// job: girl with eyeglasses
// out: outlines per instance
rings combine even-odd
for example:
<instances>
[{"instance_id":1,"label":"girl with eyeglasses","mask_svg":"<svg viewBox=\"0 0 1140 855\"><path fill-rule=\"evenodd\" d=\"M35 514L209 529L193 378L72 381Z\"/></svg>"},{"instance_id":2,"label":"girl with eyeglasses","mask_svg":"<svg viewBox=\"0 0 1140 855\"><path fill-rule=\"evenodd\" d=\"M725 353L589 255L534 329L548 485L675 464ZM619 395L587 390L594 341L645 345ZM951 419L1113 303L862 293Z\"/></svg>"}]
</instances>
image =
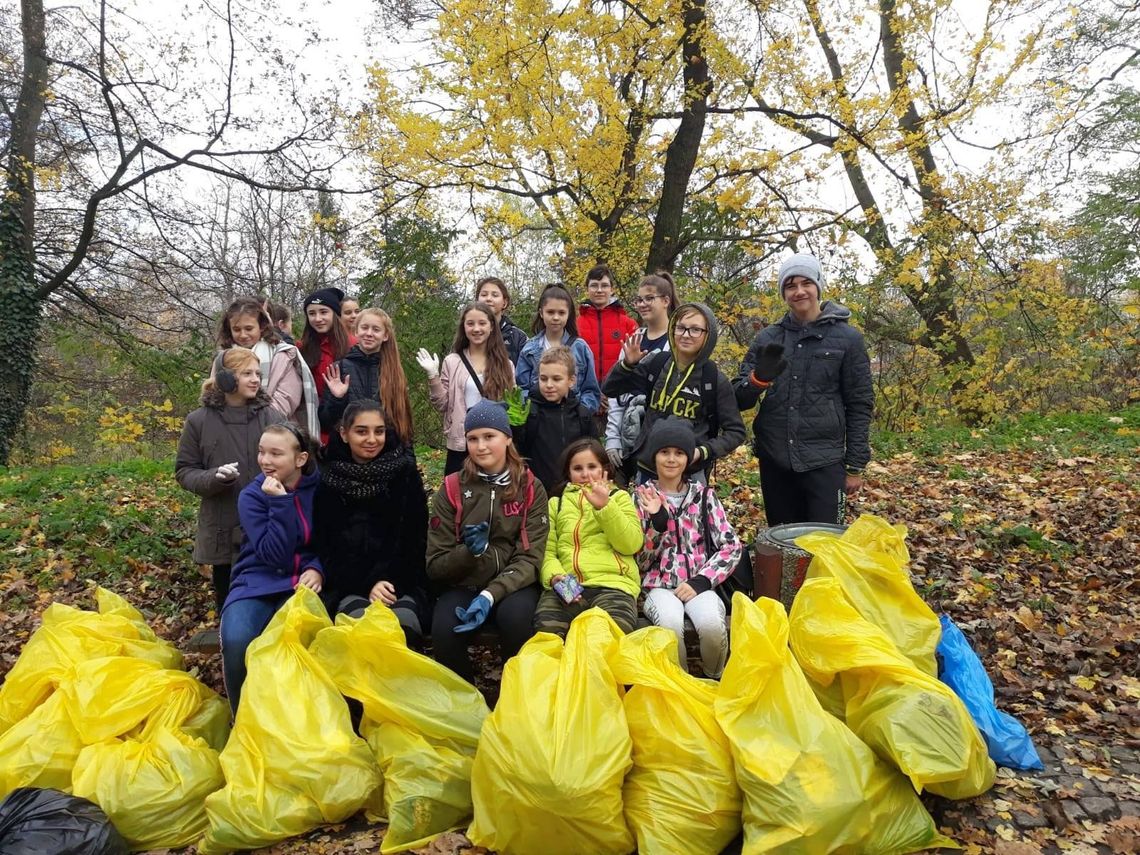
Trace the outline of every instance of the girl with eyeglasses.
<instances>
[{"instance_id":1,"label":"girl with eyeglasses","mask_svg":"<svg viewBox=\"0 0 1140 855\"><path fill-rule=\"evenodd\" d=\"M708 471L715 460L730 453L745 440L745 430L730 381L711 359L718 335L716 320L711 310L703 303L684 303L672 316L668 329L670 349L647 356L641 348L643 336L638 330L623 342L623 357L606 378L602 392L611 398L625 394L646 395L646 406L639 436L634 445L632 456L638 459L655 422L670 416L683 419L692 425L697 445L685 473L701 483L706 483ZM640 459L639 483L648 480L654 472Z\"/></svg>"},{"instance_id":2,"label":"girl with eyeglasses","mask_svg":"<svg viewBox=\"0 0 1140 855\"><path fill-rule=\"evenodd\" d=\"M181 487L201 497L192 561L212 568L211 576L217 610L220 615L230 585L231 569L241 543L242 533L238 512L238 495L257 475L258 440L268 426L286 419L274 409L262 385L259 356L253 351L242 346L234 346L217 354L210 377L202 384L201 406L187 416L182 430L175 461L175 477Z\"/></svg>"},{"instance_id":3,"label":"girl with eyeglasses","mask_svg":"<svg viewBox=\"0 0 1140 855\"><path fill-rule=\"evenodd\" d=\"M640 349L646 354L669 349L668 330L669 318L678 306L673 277L663 270L641 278L633 305L644 325L639 331L641 335ZM641 419L645 406L645 395L626 394L610 400L605 429L605 448L618 482L624 484L632 472L631 456L640 432Z\"/></svg>"}]
</instances>

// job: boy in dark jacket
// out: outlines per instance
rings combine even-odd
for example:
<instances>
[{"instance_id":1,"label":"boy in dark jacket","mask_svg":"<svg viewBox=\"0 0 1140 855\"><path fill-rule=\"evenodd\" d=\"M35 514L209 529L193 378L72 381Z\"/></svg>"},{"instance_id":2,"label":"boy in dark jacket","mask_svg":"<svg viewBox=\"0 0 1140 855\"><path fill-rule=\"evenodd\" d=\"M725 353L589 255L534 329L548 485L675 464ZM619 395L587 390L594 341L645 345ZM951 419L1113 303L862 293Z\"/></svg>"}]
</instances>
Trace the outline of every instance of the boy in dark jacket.
<instances>
[{"instance_id":1,"label":"boy in dark jacket","mask_svg":"<svg viewBox=\"0 0 1140 855\"><path fill-rule=\"evenodd\" d=\"M820 302L825 281L820 261L810 254L796 254L781 264L777 285L790 310L781 320L761 331L754 340L733 383L737 402L742 411L760 404L754 422L754 449L760 462L761 485L769 525L803 522L840 523L846 496L861 488L863 470L870 460L869 431L873 408L873 387L868 354L861 333L849 325L850 311L834 301Z\"/></svg>"},{"instance_id":2,"label":"boy in dark jacket","mask_svg":"<svg viewBox=\"0 0 1140 855\"><path fill-rule=\"evenodd\" d=\"M540 358L537 383L531 391L527 404L522 404L521 392L516 392L517 400L509 410L515 445L549 493L562 482L559 461L564 450L571 442L584 436L598 437L596 421L587 408L579 402L574 392L577 367L572 352L565 345L547 349Z\"/></svg>"},{"instance_id":3,"label":"boy in dark jacket","mask_svg":"<svg viewBox=\"0 0 1140 855\"><path fill-rule=\"evenodd\" d=\"M646 409L634 455L640 461L642 483L654 475L642 460L641 452L653 426L658 420L672 416L691 422L696 440L696 449L686 474L702 483L706 483L706 472L716 460L729 454L745 440L745 428L734 396L731 382L710 358L718 337L716 320L709 308L701 303L684 303L674 312L669 325L670 350L647 354L641 350L641 332L635 332L623 343L623 356L607 377L601 389L608 398L628 393L646 395Z\"/></svg>"}]
</instances>

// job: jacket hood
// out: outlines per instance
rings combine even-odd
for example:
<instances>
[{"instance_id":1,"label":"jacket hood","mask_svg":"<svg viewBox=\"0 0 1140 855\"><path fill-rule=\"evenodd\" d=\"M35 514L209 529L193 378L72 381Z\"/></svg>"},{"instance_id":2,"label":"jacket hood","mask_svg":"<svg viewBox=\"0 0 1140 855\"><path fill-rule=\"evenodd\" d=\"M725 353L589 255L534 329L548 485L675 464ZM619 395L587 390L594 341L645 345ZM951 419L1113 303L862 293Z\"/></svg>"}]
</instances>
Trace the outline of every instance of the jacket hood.
<instances>
[{"instance_id":1,"label":"jacket hood","mask_svg":"<svg viewBox=\"0 0 1140 855\"><path fill-rule=\"evenodd\" d=\"M848 322L851 316L851 311L838 302L829 300L822 303L820 316L811 324L803 325L790 310L778 323L788 329L802 329L806 326L825 323Z\"/></svg>"},{"instance_id":2,"label":"jacket hood","mask_svg":"<svg viewBox=\"0 0 1140 855\"><path fill-rule=\"evenodd\" d=\"M715 316L710 308L705 304L698 302L688 302L680 305L674 312L669 321L668 332L669 349L673 354L677 353L675 330L677 319L689 309L696 309L703 315L708 331L703 346L693 365L700 365L707 361L711 355L718 341L718 326Z\"/></svg>"},{"instance_id":3,"label":"jacket hood","mask_svg":"<svg viewBox=\"0 0 1140 855\"><path fill-rule=\"evenodd\" d=\"M201 406L217 410L221 410L226 407L225 394L215 386L203 392L200 399ZM263 387L250 403L249 408L255 412L270 405L271 401Z\"/></svg>"},{"instance_id":4,"label":"jacket hood","mask_svg":"<svg viewBox=\"0 0 1140 855\"><path fill-rule=\"evenodd\" d=\"M582 310L592 309L600 312L612 309L621 310L624 314L624 308L619 297L615 296L610 298L609 302L601 309L597 309L591 301L587 300L581 301L580 306Z\"/></svg>"}]
</instances>

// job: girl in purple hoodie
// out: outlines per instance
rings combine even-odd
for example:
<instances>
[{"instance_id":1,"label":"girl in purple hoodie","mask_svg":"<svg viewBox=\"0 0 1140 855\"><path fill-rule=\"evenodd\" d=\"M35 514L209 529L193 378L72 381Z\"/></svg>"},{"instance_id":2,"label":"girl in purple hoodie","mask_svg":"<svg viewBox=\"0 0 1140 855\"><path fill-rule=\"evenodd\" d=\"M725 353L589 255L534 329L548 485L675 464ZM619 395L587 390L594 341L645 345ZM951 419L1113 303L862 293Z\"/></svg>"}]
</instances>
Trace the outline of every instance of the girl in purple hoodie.
<instances>
[{"instance_id":1,"label":"girl in purple hoodie","mask_svg":"<svg viewBox=\"0 0 1140 855\"><path fill-rule=\"evenodd\" d=\"M259 440L257 460L262 473L243 489L238 499L238 512L244 536L238 560L233 567L230 589L222 612L220 633L223 658L223 674L232 710L236 713L246 672L245 655L249 644L260 635L272 617L298 586L305 586L320 594L325 576L313 543L313 501L319 478L306 435L290 422L267 426Z\"/></svg>"}]
</instances>

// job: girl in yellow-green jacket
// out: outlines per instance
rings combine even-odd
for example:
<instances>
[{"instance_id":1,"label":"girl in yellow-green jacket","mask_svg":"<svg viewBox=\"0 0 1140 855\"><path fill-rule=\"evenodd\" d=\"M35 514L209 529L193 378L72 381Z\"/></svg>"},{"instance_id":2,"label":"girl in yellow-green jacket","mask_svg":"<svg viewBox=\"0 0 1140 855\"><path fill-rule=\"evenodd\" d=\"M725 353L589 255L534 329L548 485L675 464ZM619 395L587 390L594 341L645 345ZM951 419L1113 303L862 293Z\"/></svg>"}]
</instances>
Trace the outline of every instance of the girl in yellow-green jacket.
<instances>
[{"instance_id":1,"label":"girl in yellow-green jacket","mask_svg":"<svg viewBox=\"0 0 1140 855\"><path fill-rule=\"evenodd\" d=\"M535 630L553 633L565 638L571 620L585 610L595 606L607 612L624 632L631 632L636 626L640 576L635 557L642 547L644 538L637 511L629 494L614 487L610 461L598 439L585 437L570 443L562 457L562 475L565 485L561 494L549 500L550 529L541 574L542 592L535 613Z\"/></svg>"}]
</instances>

